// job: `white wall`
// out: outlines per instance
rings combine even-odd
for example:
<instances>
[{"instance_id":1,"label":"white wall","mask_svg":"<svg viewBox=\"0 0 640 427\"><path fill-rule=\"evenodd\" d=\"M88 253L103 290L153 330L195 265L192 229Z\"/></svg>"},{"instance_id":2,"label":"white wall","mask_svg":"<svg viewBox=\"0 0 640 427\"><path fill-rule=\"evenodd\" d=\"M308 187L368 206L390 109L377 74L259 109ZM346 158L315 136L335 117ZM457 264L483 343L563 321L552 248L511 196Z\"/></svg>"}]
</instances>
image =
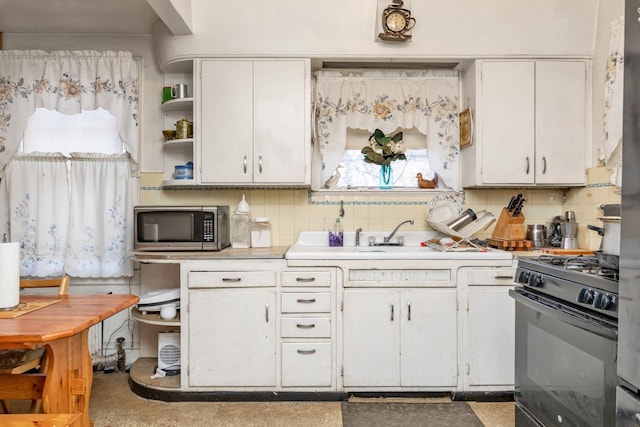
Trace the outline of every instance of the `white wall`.
<instances>
[{"instance_id":1,"label":"white wall","mask_svg":"<svg viewBox=\"0 0 640 427\"><path fill-rule=\"evenodd\" d=\"M412 32L412 41L405 43L381 43L376 38L379 20L378 3L383 7L392 1L358 0L324 0L320 1L280 0L276 2L251 1L233 2L222 0L193 0L194 35L172 36L156 22L158 57L160 65L171 59L194 55L237 55L260 56L266 55L320 57L460 58L514 55L590 57L593 51L594 35L598 0L415 0L407 2L417 22Z\"/></svg>"}]
</instances>

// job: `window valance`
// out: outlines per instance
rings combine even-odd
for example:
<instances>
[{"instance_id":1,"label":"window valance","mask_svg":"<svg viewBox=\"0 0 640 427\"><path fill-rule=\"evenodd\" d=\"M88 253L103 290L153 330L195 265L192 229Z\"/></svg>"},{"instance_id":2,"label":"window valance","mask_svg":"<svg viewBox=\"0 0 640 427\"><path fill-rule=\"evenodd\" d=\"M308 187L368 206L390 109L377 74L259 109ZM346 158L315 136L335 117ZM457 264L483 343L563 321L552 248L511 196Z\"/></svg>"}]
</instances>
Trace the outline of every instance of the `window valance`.
<instances>
[{"instance_id":1,"label":"window valance","mask_svg":"<svg viewBox=\"0 0 640 427\"><path fill-rule=\"evenodd\" d=\"M314 173L314 187L319 188L333 175L345 150L347 128L366 130L372 132L377 128L388 134L400 129L415 128L426 137L426 146L430 164L447 187L456 190L460 187L459 166L458 72L449 70L428 70L424 71L364 71L354 72L320 71L315 73L316 81L316 144L320 173Z\"/></svg>"},{"instance_id":2,"label":"window valance","mask_svg":"<svg viewBox=\"0 0 640 427\"><path fill-rule=\"evenodd\" d=\"M0 51L0 176L2 176L4 168L18 148L28 120L38 106L66 114L75 114L85 110L105 109L116 117L118 131L132 160L134 170L137 165L139 140L138 123L138 65L129 52L98 51L56 51L49 53L41 51Z\"/></svg>"}]
</instances>

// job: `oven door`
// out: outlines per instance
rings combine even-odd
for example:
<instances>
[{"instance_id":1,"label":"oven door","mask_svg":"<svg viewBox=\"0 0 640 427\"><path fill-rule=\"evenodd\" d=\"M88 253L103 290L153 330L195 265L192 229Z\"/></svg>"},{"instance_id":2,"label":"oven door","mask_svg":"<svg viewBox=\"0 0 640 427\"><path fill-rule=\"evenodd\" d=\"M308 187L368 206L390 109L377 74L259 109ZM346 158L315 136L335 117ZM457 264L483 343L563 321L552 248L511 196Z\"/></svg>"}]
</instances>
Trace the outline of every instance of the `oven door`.
<instances>
[{"instance_id":1,"label":"oven door","mask_svg":"<svg viewBox=\"0 0 640 427\"><path fill-rule=\"evenodd\" d=\"M522 288L518 288L509 292L516 301L515 352L515 398L518 409L527 413L544 426L615 426L616 363L617 351L617 325L615 321L592 314Z\"/></svg>"}]
</instances>

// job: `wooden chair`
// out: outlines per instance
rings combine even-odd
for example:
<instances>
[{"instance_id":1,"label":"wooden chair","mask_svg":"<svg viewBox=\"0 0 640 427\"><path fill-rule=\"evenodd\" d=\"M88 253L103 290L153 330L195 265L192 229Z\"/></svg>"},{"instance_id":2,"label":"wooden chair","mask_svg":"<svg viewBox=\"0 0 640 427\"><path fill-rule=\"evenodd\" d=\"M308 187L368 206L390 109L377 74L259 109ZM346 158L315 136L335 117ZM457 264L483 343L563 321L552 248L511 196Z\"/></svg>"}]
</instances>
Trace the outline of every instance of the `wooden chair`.
<instances>
[{"instance_id":1,"label":"wooden chair","mask_svg":"<svg viewBox=\"0 0 640 427\"><path fill-rule=\"evenodd\" d=\"M39 412L40 400L46 367L46 357L45 346L34 350L24 349L16 349L0 350L0 375L23 375L15 378L16 387L4 388L4 382L0 383L0 405L5 413L11 413L7 400L13 399L17 400L32 399L31 412ZM68 295L70 278L67 274L58 278L36 279L20 279L20 285L21 289L34 288L58 288L58 295ZM25 373L38 368L38 374L31 376ZM24 393L20 391L26 383L28 392Z\"/></svg>"}]
</instances>

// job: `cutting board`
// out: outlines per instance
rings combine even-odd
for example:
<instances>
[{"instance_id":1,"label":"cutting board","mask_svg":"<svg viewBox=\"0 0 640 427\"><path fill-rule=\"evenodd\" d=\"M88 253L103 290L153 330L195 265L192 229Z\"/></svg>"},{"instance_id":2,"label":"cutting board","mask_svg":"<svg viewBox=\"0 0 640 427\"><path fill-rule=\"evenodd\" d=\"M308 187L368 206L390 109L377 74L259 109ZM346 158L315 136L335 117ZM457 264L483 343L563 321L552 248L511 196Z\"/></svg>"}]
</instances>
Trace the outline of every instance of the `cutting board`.
<instances>
[{"instance_id":1,"label":"cutting board","mask_svg":"<svg viewBox=\"0 0 640 427\"><path fill-rule=\"evenodd\" d=\"M548 253L554 255L594 255L594 252L592 250L575 248L575 249L550 248L542 248L542 252Z\"/></svg>"}]
</instances>

